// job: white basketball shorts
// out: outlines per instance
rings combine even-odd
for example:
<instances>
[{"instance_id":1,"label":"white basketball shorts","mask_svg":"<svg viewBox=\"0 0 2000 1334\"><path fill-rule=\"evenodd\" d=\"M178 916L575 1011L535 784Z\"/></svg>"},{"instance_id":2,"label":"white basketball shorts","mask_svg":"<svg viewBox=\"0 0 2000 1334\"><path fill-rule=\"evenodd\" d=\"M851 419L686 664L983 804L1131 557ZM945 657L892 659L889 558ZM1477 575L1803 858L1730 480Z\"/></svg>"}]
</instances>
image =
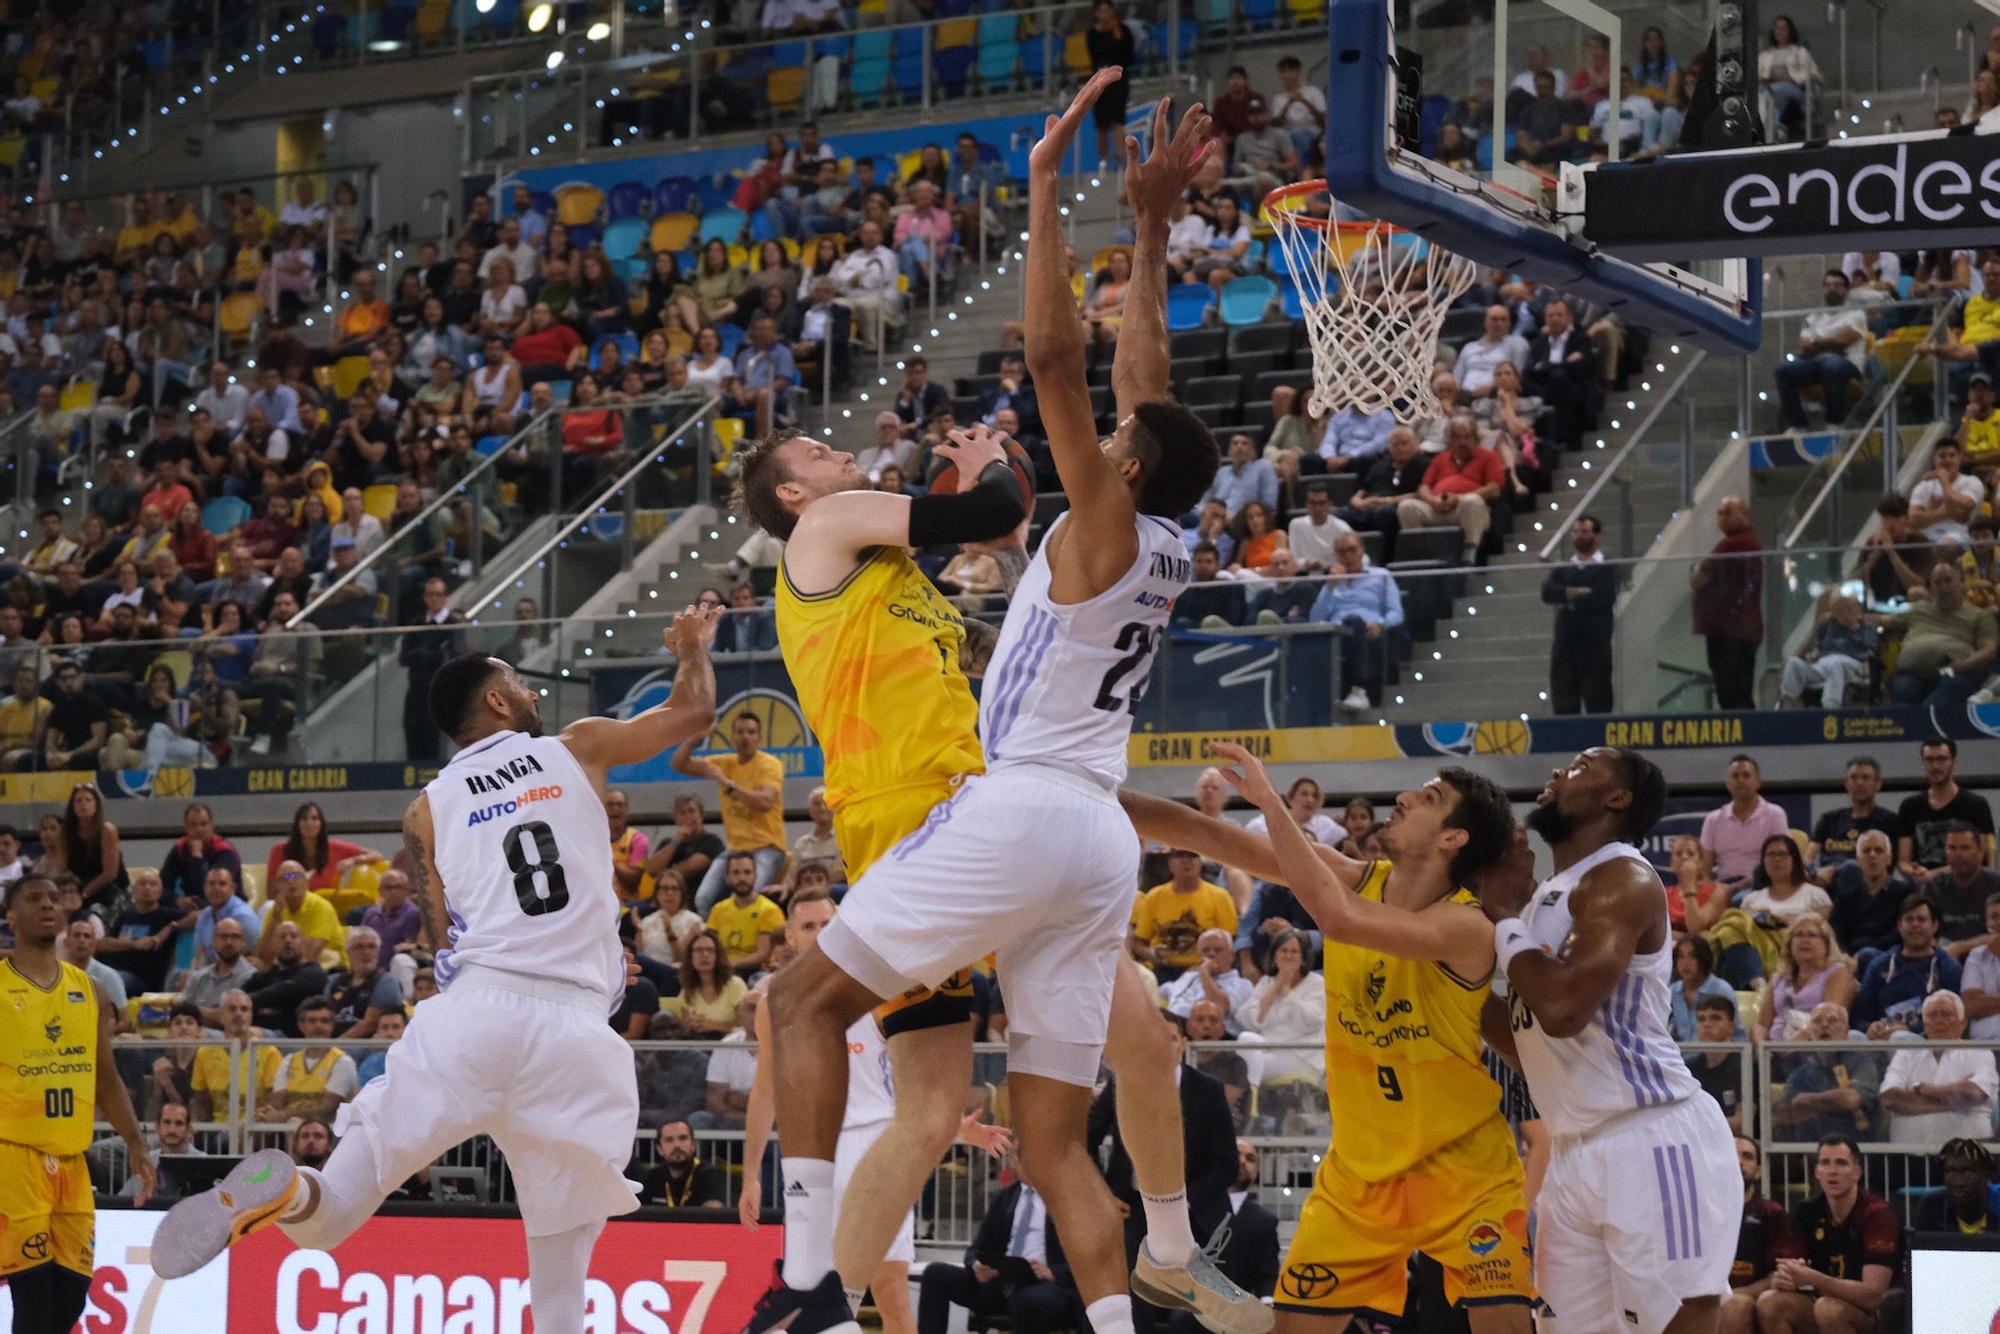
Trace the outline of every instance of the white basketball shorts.
<instances>
[{"instance_id":1,"label":"white basketball shorts","mask_svg":"<svg viewBox=\"0 0 2000 1334\"><path fill-rule=\"evenodd\" d=\"M634 1151L639 1105L631 1047L609 1027L600 996L575 986L469 967L456 976L449 990L419 1006L404 1037L388 1050L384 1074L370 1081L340 1113L339 1134L360 1126L373 1147L377 1190L385 1196L455 1145L484 1133L505 1155L528 1236L546 1236L636 1210L639 1186L623 1175Z\"/></svg>"},{"instance_id":2,"label":"white basketball shorts","mask_svg":"<svg viewBox=\"0 0 2000 1334\"><path fill-rule=\"evenodd\" d=\"M1535 1255L1535 1283L1548 1309L1538 1328L1563 1334L1604 1334L1608 1331L1658 1334L1688 1299L1727 1294L1742 1209L1743 1183L1731 1132L1714 1100L1699 1094L1677 1104L1638 1114L1597 1136L1568 1141L1558 1137L1539 1200Z\"/></svg>"},{"instance_id":3,"label":"white basketball shorts","mask_svg":"<svg viewBox=\"0 0 2000 1334\"><path fill-rule=\"evenodd\" d=\"M1086 1085L1094 1082L1108 1026L1113 983L1135 896L1140 851L1138 838L1112 791L1068 770L1020 763L972 778L854 884L818 944L842 970L887 1000L917 986L932 986L993 952L1008 1016L1009 1069Z\"/></svg>"},{"instance_id":4,"label":"white basketball shorts","mask_svg":"<svg viewBox=\"0 0 2000 1334\"><path fill-rule=\"evenodd\" d=\"M868 1151L891 1123L887 1121L878 1121L867 1125L843 1128L838 1138L834 1162L834 1217L838 1219L844 1204L844 1198L855 1171ZM909 1264L915 1261L914 1236L914 1208L904 1216L901 1228L884 1257L885 1261Z\"/></svg>"}]
</instances>

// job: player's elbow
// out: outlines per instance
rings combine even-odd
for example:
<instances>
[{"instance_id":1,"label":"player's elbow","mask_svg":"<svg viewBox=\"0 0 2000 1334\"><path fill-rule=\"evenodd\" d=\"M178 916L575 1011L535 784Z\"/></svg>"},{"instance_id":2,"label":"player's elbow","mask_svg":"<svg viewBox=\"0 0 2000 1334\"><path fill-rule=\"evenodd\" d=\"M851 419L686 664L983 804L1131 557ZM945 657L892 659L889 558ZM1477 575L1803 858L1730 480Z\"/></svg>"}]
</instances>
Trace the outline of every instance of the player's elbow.
<instances>
[{"instance_id":1,"label":"player's elbow","mask_svg":"<svg viewBox=\"0 0 2000 1334\"><path fill-rule=\"evenodd\" d=\"M1548 1037L1560 1039L1576 1038L1587 1029L1593 1010L1565 1000L1551 1006L1532 1005L1535 1021Z\"/></svg>"}]
</instances>

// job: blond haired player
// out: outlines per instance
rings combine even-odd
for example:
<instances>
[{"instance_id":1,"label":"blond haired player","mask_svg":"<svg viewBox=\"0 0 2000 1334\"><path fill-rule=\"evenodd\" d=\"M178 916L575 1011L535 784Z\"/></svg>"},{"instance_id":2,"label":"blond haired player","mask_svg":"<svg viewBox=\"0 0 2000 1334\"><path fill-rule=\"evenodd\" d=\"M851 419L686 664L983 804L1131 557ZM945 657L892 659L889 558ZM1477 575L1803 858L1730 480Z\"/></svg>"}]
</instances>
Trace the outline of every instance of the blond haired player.
<instances>
[{"instance_id":1,"label":"blond haired player","mask_svg":"<svg viewBox=\"0 0 2000 1334\"><path fill-rule=\"evenodd\" d=\"M1443 1266L1447 1299L1465 1307L1475 1334L1526 1334L1533 1304L1522 1166L1482 1054L1481 1021L1495 958L1494 933L1465 882L1508 852L1514 827L1508 800L1491 782L1466 770L1446 767L1433 782L1399 795L1381 836L1388 860L1360 862L1307 840L1259 762L1239 745L1217 743L1215 755L1237 766L1221 772L1267 816L1268 838L1163 799L1130 792L1120 794L1140 833L1175 847L1188 847L1291 889L1325 934L1324 980L1327 991L1327 1080L1335 1127L1277 1283L1278 1334L1343 1329L1353 1317L1399 1320L1403 1312L1408 1256L1421 1251Z\"/></svg>"},{"instance_id":2,"label":"blond haired player","mask_svg":"<svg viewBox=\"0 0 2000 1334\"><path fill-rule=\"evenodd\" d=\"M83 1314L93 1271L94 1193L84 1152L92 1142L95 1111L100 1108L124 1141L141 1188L136 1203L144 1205L157 1185L157 1169L109 1051L113 1031L112 1004L85 971L58 958L54 947L65 926L56 886L48 877L29 874L5 888L5 915L16 941L11 958L0 960L0 1274L12 1294L14 1334L69 1334Z\"/></svg>"}]
</instances>

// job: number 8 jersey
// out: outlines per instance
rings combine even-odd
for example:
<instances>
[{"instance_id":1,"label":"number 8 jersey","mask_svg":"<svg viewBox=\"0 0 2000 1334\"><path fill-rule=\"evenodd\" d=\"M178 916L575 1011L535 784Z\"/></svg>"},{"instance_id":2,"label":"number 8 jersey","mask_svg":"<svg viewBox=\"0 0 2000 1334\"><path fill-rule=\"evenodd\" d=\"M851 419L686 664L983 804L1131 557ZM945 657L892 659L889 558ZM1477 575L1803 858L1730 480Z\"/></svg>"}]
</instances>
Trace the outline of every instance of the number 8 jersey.
<instances>
[{"instance_id":1,"label":"number 8 jersey","mask_svg":"<svg viewBox=\"0 0 2000 1334\"><path fill-rule=\"evenodd\" d=\"M1114 788L1125 779L1132 721L1147 684L1174 602L1190 581L1191 562L1177 525L1157 516L1136 515L1139 552L1133 566L1109 589L1086 602L1064 605L1052 601L1049 545L1071 520L1066 513L1051 526L1012 597L999 640L983 680L980 710L981 734L990 771L1009 764L1050 763L1082 772ZM1090 540L1081 530L1068 540Z\"/></svg>"},{"instance_id":2,"label":"number 8 jersey","mask_svg":"<svg viewBox=\"0 0 2000 1334\"><path fill-rule=\"evenodd\" d=\"M436 977L442 989L467 965L570 983L600 995L608 1013L620 1004L625 978L607 815L591 780L560 739L509 731L491 735L457 753L426 789L433 823L433 852L450 921L448 947L436 957Z\"/></svg>"}]
</instances>

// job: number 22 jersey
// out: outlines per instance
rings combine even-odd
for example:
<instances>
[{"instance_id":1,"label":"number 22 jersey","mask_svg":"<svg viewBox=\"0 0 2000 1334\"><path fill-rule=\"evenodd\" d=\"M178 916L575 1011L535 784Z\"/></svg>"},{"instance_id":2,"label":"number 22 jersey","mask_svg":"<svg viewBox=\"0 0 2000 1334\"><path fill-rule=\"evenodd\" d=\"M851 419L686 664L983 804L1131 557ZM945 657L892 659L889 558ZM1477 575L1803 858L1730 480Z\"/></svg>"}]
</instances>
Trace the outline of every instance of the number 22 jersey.
<instances>
[{"instance_id":1,"label":"number 22 jersey","mask_svg":"<svg viewBox=\"0 0 2000 1334\"><path fill-rule=\"evenodd\" d=\"M1075 770L1115 788L1126 777L1132 720L1147 685L1173 603L1191 579L1191 562L1177 526L1159 516L1136 515L1138 554L1132 566L1110 589L1085 602L1063 605L1052 600L1049 551L1057 535L1073 525L1066 513L1050 527L1013 596L982 685L979 719L989 770L1009 764L1051 764ZM1066 541L1090 541L1092 535L1081 529L1068 533Z\"/></svg>"},{"instance_id":2,"label":"number 22 jersey","mask_svg":"<svg viewBox=\"0 0 2000 1334\"><path fill-rule=\"evenodd\" d=\"M449 943L436 960L437 982L445 989L466 965L576 985L600 996L608 1013L621 1002L625 977L607 815L592 781L561 740L507 730L462 749L426 787L433 824L433 851L449 918Z\"/></svg>"}]
</instances>

